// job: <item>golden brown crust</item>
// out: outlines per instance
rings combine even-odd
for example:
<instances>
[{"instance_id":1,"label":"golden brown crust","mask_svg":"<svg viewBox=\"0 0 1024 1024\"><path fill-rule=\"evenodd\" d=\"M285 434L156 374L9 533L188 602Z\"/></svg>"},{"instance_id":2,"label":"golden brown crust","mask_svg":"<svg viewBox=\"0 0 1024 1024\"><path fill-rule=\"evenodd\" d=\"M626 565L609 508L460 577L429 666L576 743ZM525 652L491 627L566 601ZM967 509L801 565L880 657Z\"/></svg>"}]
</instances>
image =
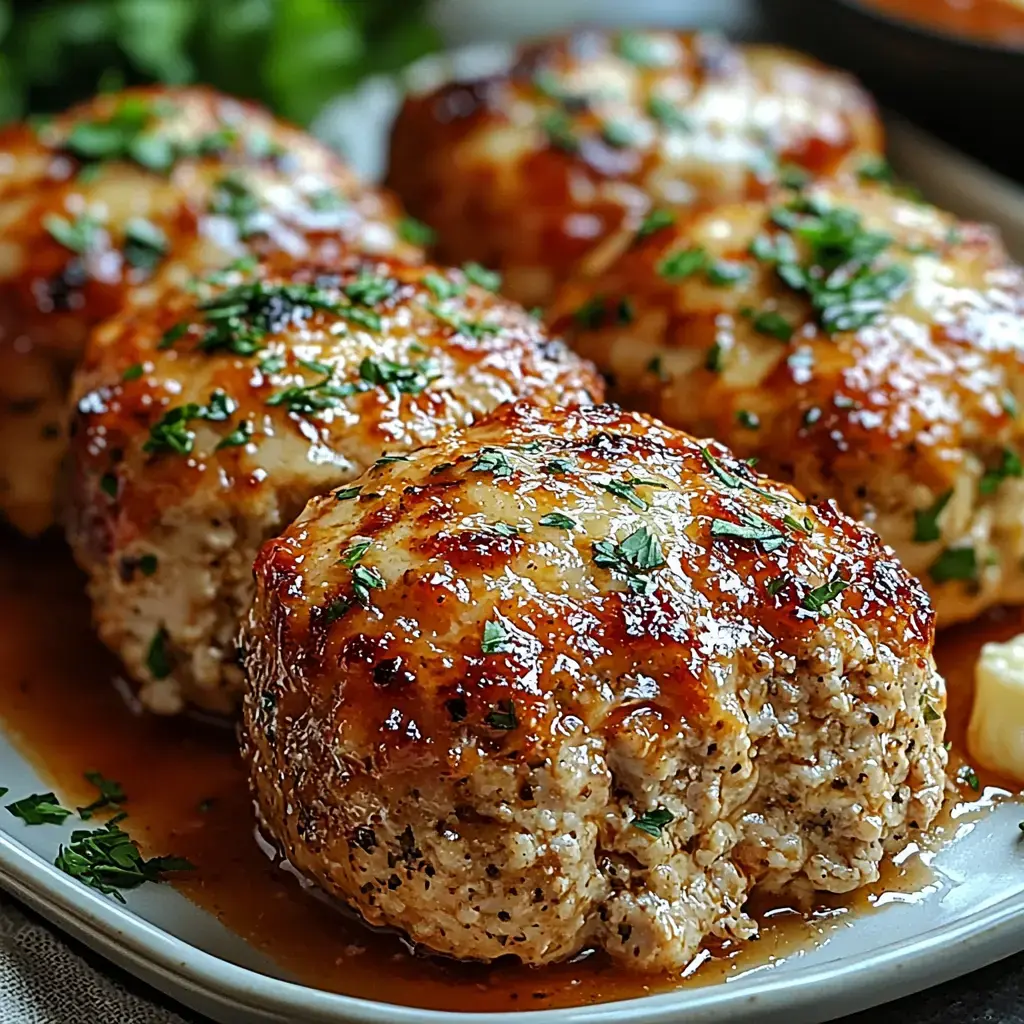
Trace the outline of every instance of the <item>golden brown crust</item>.
<instances>
[{"instance_id":1,"label":"golden brown crust","mask_svg":"<svg viewBox=\"0 0 1024 1024\"><path fill-rule=\"evenodd\" d=\"M551 413L520 403L410 459L370 470L357 496L314 500L297 522L265 547L257 563L257 618L285 664L295 664L312 689L294 699L322 701L343 665L344 697L331 707L336 727L356 749L373 749L377 769L433 766L459 773L467 766L448 759L475 756L454 740L470 730L482 750L513 749L522 754L551 741L568 717L591 729L642 714L652 729L674 729L680 721L711 722L723 712L711 687L718 665L755 657L754 646L797 656L826 621L839 614L863 629L881 630L913 657L928 658L934 620L925 595L871 533L827 505L808 507L793 492L763 479L713 441L705 444L614 406ZM619 545L640 526L652 537L655 568L624 572L607 566L602 547ZM362 600L344 553L365 540L370 543L357 565L375 571L384 584ZM467 629L474 622L497 621L507 638L499 654L485 652L486 636ZM716 534L754 521L769 542ZM842 581L835 598L810 611L830 581ZM515 728L488 724L512 702ZM650 681L642 701L626 685L640 674ZM540 522L550 514L570 517L572 528ZM287 699L276 714L289 714Z\"/></svg>"},{"instance_id":2,"label":"golden brown crust","mask_svg":"<svg viewBox=\"0 0 1024 1024\"><path fill-rule=\"evenodd\" d=\"M585 402L602 396L602 384L594 370L546 334L534 318L469 278L494 285L476 271L443 270L353 254L328 265L278 257L253 268L227 272L189 292L171 286L158 302L129 308L96 331L75 381L71 452L71 494L68 533L77 558L95 579L117 581L119 563L164 550L160 571L144 578L136 574L95 599L98 621L120 618L132 587L166 587L169 607L211 597L185 571L171 588L163 574L176 572L170 561L191 554L177 548L181 532L208 522L210 532L231 523L251 559L259 543L293 518L311 495L351 480L385 452L405 452L489 412L505 401L528 397L540 402ZM118 650L124 639L114 630L104 638ZM167 626L170 643L190 646ZM148 679L144 665L135 672Z\"/></svg>"},{"instance_id":3,"label":"golden brown crust","mask_svg":"<svg viewBox=\"0 0 1024 1024\"><path fill-rule=\"evenodd\" d=\"M51 516L53 479L63 446L64 414L61 405L72 370L91 327L119 309L132 289L144 296L146 283L155 273L181 283L248 252L315 251L327 257L346 242L373 251L401 251L413 258L417 250L398 241L394 226L399 211L390 198L366 189L335 154L300 131L276 120L260 107L195 87L183 89L143 88L97 97L37 129L17 124L0 133L0 421L7 454L0 462L0 504L17 526L36 533ZM40 437L24 439L26 420ZM13 453L10 437L20 438L19 453ZM34 425L42 408L46 421Z\"/></svg>"},{"instance_id":4,"label":"golden brown crust","mask_svg":"<svg viewBox=\"0 0 1024 1024\"><path fill-rule=\"evenodd\" d=\"M954 585L939 619L962 617L977 609L976 584L986 591L981 601L999 600L1001 586L983 582L988 552L1019 543L1019 528L976 533L977 521L950 504L941 538L915 526L915 512L923 515L962 486L984 499L1016 486L1024 443L1024 425L1016 412L1024 396L1024 274L1009 262L995 233L877 188L819 185L798 193L777 193L770 201L731 205L664 225L637 239L607 272L581 277L563 289L552 312L551 323L568 332L575 347L611 377L616 397L684 429L720 438L745 456L757 457L767 473L793 483L814 498L835 497L847 512L874 525L914 572L934 577L933 595L945 580L931 570L946 548L957 548L974 536L977 571ZM1007 581L1015 586L1017 556L1005 551Z\"/></svg>"},{"instance_id":5,"label":"golden brown crust","mask_svg":"<svg viewBox=\"0 0 1024 1024\"><path fill-rule=\"evenodd\" d=\"M440 257L453 263L471 258L504 271L507 293L527 304L543 304L579 259L622 226L634 226L652 205L701 206L761 195L782 177L796 172L826 175L881 150L881 129L869 97L851 80L804 57L771 47L736 47L715 36L652 32L602 33L588 30L524 49L510 73L481 80L455 83L407 100L393 130L389 182L413 213L438 229Z\"/></svg>"}]
</instances>

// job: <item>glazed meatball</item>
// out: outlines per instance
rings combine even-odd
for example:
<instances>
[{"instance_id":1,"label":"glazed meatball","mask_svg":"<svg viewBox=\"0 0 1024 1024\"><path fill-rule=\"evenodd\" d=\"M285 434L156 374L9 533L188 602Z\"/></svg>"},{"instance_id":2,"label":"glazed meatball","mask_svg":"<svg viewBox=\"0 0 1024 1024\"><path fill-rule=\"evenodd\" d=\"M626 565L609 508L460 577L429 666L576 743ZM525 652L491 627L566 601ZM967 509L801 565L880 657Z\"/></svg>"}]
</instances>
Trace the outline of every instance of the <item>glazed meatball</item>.
<instances>
[{"instance_id":1,"label":"glazed meatball","mask_svg":"<svg viewBox=\"0 0 1024 1024\"><path fill-rule=\"evenodd\" d=\"M245 630L244 747L263 828L297 870L377 924L401 928L417 945L456 957L490 959L509 954L538 965L596 946L638 970L679 969L707 936L747 938L757 931L743 904L755 888L803 899L813 891L848 892L877 878L881 859L933 819L942 801L944 685L931 660L933 621L926 595L870 530L757 474L714 442L702 443L644 416L607 407L546 411L520 402L395 464L377 465L341 492L313 500L296 523L264 547L256 566L257 596Z\"/></svg>"},{"instance_id":2,"label":"glazed meatball","mask_svg":"<svg viewBox=\"0 0 1024 1024\"><path fill-rule=\"evenodd\" d=\"M552 320L569 328L576 348L610 376L616 397L683 429L720 438L772 476L793 483L813 500L835 497L845 512L873 526L928 588L941 625L972 617L991 604L1024 601L1024 427L1018 411L1024 399L1024 279L993 232L879 188L819 186L771 200L732 206L653 227L606 272L571 283L557 301Z\"/></svg>"},{"instance_id":3,"label":"glazed meatball","mask_svg":"<svg viewBox=\"0 0 1024 1024\"><path fill-rule=\"evenodd\" d=\"M390 460L515 398L580 403L603 393L599 377L559 342L549 339L534 318L484 288L495 283L474 269L444 271L354 255L326 266L279 257L256 268L224 273L191 291L171 287L158 303L129 308L96 331L74 383L68 534L74 553L87 574L98 632L141 687L141 702L155 712L175 713L188 704L223 713L235 707L242 681L235 650L239 621L252 597L252 564L261 544L293 519L311 496L354 479L381 455Z\"/></svg>"},{"instance_id":4,"label":"glazed meatball","mask_svg":"<svg viewBox=\"0 0 1024 1024\"><path fill-rule=\"evenodd\" d=\"M833 173L880 151L883 136L871 100L854 81L799 55L767 46L735 47L717 36L662 33L587 31L525 49L509 73L481 80L453 83L407 100L393 131L389 180L411 211L438 230L440 258L454 262L472 259L504 271L507 294L527 304L545 304L576 262L623 226L635 225L654 204L685 208L759 196L776 181Z\"/></svg>"},{"instance_id":5,"label":"glazed meatball","mask_svg":"<svg viewBox=\"0 0 1024 1024\"><path fill-rule=\"evenodd\" d=\"M39 533L52 521L56 478L64 450L68 381L91 327L118 309L129 289L138 289L158 272L180 282L251 251L282 250L298 254L316 241L320 250L335 250L342 239L374 252L415 251L395 237L396 208L391 200L364 188L331 151L252 104L235 101L203 88L134 90L100 97L37 129L21 124L0 132L0 509L23 532Z\"/></svg>"}]
</instances>

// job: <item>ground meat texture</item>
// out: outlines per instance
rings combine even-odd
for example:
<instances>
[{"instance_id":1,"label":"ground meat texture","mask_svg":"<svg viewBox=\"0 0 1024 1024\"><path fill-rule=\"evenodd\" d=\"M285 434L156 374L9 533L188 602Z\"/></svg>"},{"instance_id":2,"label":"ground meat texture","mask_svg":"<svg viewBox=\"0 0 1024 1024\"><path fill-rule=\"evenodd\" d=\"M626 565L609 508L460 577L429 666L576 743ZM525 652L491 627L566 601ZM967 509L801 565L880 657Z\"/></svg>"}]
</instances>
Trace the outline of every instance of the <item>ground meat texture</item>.
<instances>
[{"instance_id":1,"label":"ground meat texture","mask_svg":"<svg viewBox=\"0 0 1024 1024\"><path fill-rule=\"evenodd\" d=\"M236 644L239 620L252 599L252 563L262 543L294 519L310 497L351 481L383 454L392 459L492 410L505 401L527 397L538 402L584 402L603 393L600 378L521 309L469 280L466 274L353 255L325 266L279 257L253 269L224 272L188 291L172 287L157 302L127 309L95 332L74 383L67 534L76 558L88 574L95 621L103 641L120 655L147 708L173 714L189 704L220 712L234 709L241 689Z\"/></svg>"},{"instance_id":2,"label":"ground meat texture","mask_svg":"<svg viewBox=\"0 0 1024 1024\"><path fill-rule=\"evenodd\" d=\"M843 893L876 880L881 860L932 821L942 801L944 685L932 662L933 622L926 595L869 529L758 475L715 442L702 443L646 417L607 406L555 412L519 403L396 464L373 467L344 496L314 499L297 522L265 546L256 565L257 596L244 631L244 749L263 828L298 870L376 924L400 928L422 947L458 957L489 959L511 954L538 965L595 945L638 970L679 969L707 936L748 938L758 928L743 906L755 888L802 899L817 890Z\"/></svg>"},{"instance_id":3,"label":"ground meat texture","mask_svg":"<svg viewBox=\"0 0 1024 1024\"><path fill-rule=\"evenodd\" d=\"M720 438L775 478L791 481L813 500L834 497L846 512L872 526L928 588L941 625L973 617L991 604L1024 601L1024 420L1024 274L1009 261L996 233L878 187L818 185L799 193L779 193L768 201L729 206L664 227L636 240L612 267L591 277L582 275L561 292L551 321L566 328L577 351L595 360L612 382L615 397L683 429Z\"/></svg>"},{"instance_id":4,"label":"ground meat texture","mask_svg":"<svg viewBox=\"0 0 1024 1024\"><path fill-rule=\"evenodd\" d=\"M830 174L855 166L881 152L882 131L870 98L853 80L800 55L768 46L733 46L718 36L634 31L606 33L589 30L527 47L507 73L481 80L455 82L407 99L393 131L388 181L412 212L439 231L439 257L452 262L474 259L504 271L507 294L529 305L544 304L578 261L623 226L635 226L654 207L690 208L761 195L778 180Z\"/></svg>"},{"instance_id":5,"label":"ground meat texture","mask_svg":"<svg viewBox=\"0 0 1024 1024\"><path fill-rule=\"evenodd\" d=\"M250 252L280 250L298 254L313 247L326 257L346 241L372 252L416 252L396 237L397 204L362 185L335 154L300 131L276 120L256 105L233 100L203 88L145 88L101 96L40 127L16 124L0 134L0 510L20 530L35 535L53 520L56 479L66 444L67 396L70 377L91 327L117 310L130 290L143 295L155 274L181 282Z\"/></svg>"}]
</instances>

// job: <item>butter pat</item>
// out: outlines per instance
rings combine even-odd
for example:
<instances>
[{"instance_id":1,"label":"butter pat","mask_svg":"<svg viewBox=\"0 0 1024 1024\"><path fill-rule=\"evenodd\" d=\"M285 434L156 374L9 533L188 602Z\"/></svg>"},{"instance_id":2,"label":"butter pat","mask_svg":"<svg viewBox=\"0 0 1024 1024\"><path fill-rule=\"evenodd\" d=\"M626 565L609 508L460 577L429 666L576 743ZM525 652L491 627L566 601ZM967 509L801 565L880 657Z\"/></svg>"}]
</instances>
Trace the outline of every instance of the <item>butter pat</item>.
<instances>
[{"instance_id":1,"label":"butter pat","mask_svg":"<svg viewBox=\"0 0 1024 1024\"><path fill-rule=\"evenodd\" d=\"M1005 643L991 643L984 645L975 669L975 693L967 740L969 752L973 760L988 769L1024 784L1024 633Z\"/></svg>"}]
</instances>

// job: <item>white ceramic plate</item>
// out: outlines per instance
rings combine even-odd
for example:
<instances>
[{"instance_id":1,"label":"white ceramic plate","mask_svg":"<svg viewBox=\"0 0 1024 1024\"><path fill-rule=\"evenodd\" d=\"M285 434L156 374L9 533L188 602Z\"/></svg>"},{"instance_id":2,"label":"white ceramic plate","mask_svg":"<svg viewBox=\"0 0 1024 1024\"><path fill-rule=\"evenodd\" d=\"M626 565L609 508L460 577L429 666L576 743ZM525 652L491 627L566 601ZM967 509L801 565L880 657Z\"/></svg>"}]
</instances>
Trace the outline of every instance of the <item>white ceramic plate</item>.
<instances>
[{"instance_id":1,"label":"white ceramic plate","mask_svg":"<svg viewBox=\"0 0 1024 1024\"><path fill-rule=\"evenodd\" d=\"M724 983L595 1007L529 1012L530 1024L660 1024L685 1018L689 1024L739 1022L802 1024L838 1017L938 983L1024 949L1024 858L1017 806L1003 805L976 819L962 821L956 838L933 859L934 884L909 903L896 896L883 910L853 918L832 932L827 942ZM344 997L296 985L276 966L168 886L148 886L129 894L126 907L82 886L54 868L50 860L62 834L57 828L32 829L5 814L0 820L0 884L69 933L181 1003L226 1024L275 1021L429 1024L521 1022L525 1014L445 1014ZM963 215L996 221L1019 256L1024 256L1024 194L906 126L895 125L891 147L899 168L937 201ZM324 135L343 144L364 171L378 171L396 92L383 83L372 83L355 98L335 105L318 125ZM0 733L0 780L16 795L48 787L11 741ZM477 64L502 58L502 49L491 47L455 61ZM446 61L416 72L420 78L448 65Z\"/></svg>"}]
</instances>

